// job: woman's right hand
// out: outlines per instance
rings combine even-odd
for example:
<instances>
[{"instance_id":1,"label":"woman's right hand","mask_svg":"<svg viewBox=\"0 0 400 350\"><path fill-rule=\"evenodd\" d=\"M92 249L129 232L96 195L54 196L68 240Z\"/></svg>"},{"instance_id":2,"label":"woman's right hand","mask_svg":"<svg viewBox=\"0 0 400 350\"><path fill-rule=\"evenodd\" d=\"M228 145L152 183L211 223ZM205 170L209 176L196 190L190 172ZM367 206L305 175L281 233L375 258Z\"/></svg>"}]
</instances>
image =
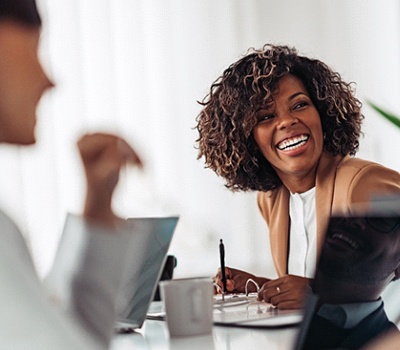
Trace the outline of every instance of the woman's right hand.
<instances>
[{"instance_id":1,"label":"woman's right hand","mask_svg":"<svg viewBox=\"0 0 400 350\"><path fill-rule=\"evenodd\" d=\"M265 283L269 281L269 279L258 277L250 273L240 270L227 267L225 269L226 281L226 285L227 293L245 293L245 286L248 279L252 279L261 287ZM213 278L214 283L218 284L219 288L215 288L217 294L222 294L223 286L221 270L220 268L217 273ZM257 292L256 286L252 283L248 283L248 292Z\"/></svg>"}]
</instances>

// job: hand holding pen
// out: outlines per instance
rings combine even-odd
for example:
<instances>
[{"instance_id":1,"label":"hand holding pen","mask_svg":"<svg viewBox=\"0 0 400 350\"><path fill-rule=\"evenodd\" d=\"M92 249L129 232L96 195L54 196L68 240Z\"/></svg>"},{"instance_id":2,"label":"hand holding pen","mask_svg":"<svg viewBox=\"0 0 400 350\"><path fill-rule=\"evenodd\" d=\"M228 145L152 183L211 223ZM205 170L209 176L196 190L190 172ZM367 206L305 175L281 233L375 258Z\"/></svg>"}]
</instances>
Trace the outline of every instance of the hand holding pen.
<instances>
[{"instance_id":1,"label":"hand holding pen","mask_svg":"<svg viewBox=\"0 0 400 350\"><path fill-rule=\"evenodd\" d=\"M225 288L226 294L233 293L246 293L246 284L249 279L255 280L260 287L265 283L269 281L269 279L256 276L247 272L229 267L224 266L224 269L219 268L214 278L213 276L214 283L218 285L216 292L219 294L223 294L224 288L224 284L223 279L225 279ZM252 293L257 291L254 283L248 284L248 292ZM223 276L222 271L225 271Z\"/></svg>"}]
</instances>

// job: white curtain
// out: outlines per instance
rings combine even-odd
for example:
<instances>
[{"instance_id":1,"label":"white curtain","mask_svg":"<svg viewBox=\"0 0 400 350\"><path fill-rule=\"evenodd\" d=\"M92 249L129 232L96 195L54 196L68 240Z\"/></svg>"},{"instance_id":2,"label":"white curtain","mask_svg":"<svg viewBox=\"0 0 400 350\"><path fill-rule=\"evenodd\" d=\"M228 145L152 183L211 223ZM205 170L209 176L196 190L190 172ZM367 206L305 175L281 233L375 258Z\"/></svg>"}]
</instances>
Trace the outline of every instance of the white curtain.
<instances>
[{"instance_id":1,"label":"white curtain","mask_svg":"<svg viewBox=\"0 0 400 350\"><path fill-rule=\"evenodd\" d=\"M75 145L76 139L84 132L103 130L121 134L143 155L146 169L142 172L131 169L125 170L115 201L115 209L124 216L180 214L181 218L171 248L178 259L177 276L213 275L218 266L218 242L223 237L226 247L226 265L273 277L275 273L270 259L267 229L257 210L254 193L231 193L223 185L223 181L197 160L195 119L201 107L196 103L206 95L211 84L229 64L241 57L249 47L260 47L267 42L288 44L297 47L300 52L321 59L343 74L344 79L357 82L358 96L363 100L368 98L400 115L400 74L399 1L387 0L384 5L379 0L302 0L218 0L40 0L44 23L41 50L43 62L56 83L56 88L43 99L39 109L38 145L27 149L1 146L2 165L0 194L2 205L19 223L29 241L39 273L44 276L50 266L57 246L66 211L79 212L82 206L84 187L83 173ZM400 160L397 149L400 132L365 107L365 137L361 143L359 155L399 170Z\"/></svg>"}]
</instances>

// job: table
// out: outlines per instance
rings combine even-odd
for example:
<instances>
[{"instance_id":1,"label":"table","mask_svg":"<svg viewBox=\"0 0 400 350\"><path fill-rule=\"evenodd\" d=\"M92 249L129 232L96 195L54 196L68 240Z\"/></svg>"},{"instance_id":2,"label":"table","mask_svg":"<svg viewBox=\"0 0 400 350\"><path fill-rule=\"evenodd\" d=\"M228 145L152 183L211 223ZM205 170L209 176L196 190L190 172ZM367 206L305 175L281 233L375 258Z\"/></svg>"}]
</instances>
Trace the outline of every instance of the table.
<instances>
[{"instance_id":1,"label":"table","mask_svg":"<svg viewBox=\"0 0 400 350\"><path fill-rule=\"evenodd\" d=\"M298 331L298 326L272 329L261 329L236 327L214 326L212 334L201 336L193 336L181 338L170 338L165 321L151 320L146 320L142 328L135 333L125 334L119 334L115 336L111 345L111 350L126 350L130 349L145 350L210 350L232 350L255 349L259 348L273 350L291 350Z\"/></svg>"}]
</instances>

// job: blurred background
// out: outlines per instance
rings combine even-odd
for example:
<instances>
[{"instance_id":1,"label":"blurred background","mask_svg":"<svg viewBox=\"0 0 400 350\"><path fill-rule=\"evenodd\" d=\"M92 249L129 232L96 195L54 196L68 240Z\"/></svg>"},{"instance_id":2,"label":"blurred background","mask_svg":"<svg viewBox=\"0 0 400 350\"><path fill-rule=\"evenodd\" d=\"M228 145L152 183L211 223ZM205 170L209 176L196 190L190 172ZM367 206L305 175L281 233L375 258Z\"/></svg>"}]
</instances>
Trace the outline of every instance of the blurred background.
<instances>
[{"instance_id":1,"label":"blurred background","mask_svg":"<svg viewBox=\"0 0 400 350\"><path fill-rule=\"evenodd\" d=\"M224 182L197 160L195 120L200 110L198 102L207 94L212 82L232 63L244 55L250 47L260 48L266 43L286 44L297 48L300 53L323 60L347 80L356 82L357 96L363 103L368 99L396 114L400 114L400 2L393 0L335 0L199 0L194 1L164 0L38 0L44 21L40 54L47 71L57 86L43 98L38 110L37 145L30 148L0 147L3 162L0 181L9 185L0 187L0 203L19 223L29 241L40 276L44 276L50 268L62 230L66 212L81 212L85 182L75 143L83 132L106 131L121 134L141 153L145 163L145 170L126 169L123 173L114 204L117 211L124 217L180 214L181 218L170 251L179 259L174 277L214 275L219 264L218 247L220 237L225 241L226 265L271 277L276 276L269 254L268 230L257 209L254 193L232 193L224 187ZM400 131L364 104L364 133L358 155L400 171L400 160L398 146Z\"/></svg>"}]
</instances>

